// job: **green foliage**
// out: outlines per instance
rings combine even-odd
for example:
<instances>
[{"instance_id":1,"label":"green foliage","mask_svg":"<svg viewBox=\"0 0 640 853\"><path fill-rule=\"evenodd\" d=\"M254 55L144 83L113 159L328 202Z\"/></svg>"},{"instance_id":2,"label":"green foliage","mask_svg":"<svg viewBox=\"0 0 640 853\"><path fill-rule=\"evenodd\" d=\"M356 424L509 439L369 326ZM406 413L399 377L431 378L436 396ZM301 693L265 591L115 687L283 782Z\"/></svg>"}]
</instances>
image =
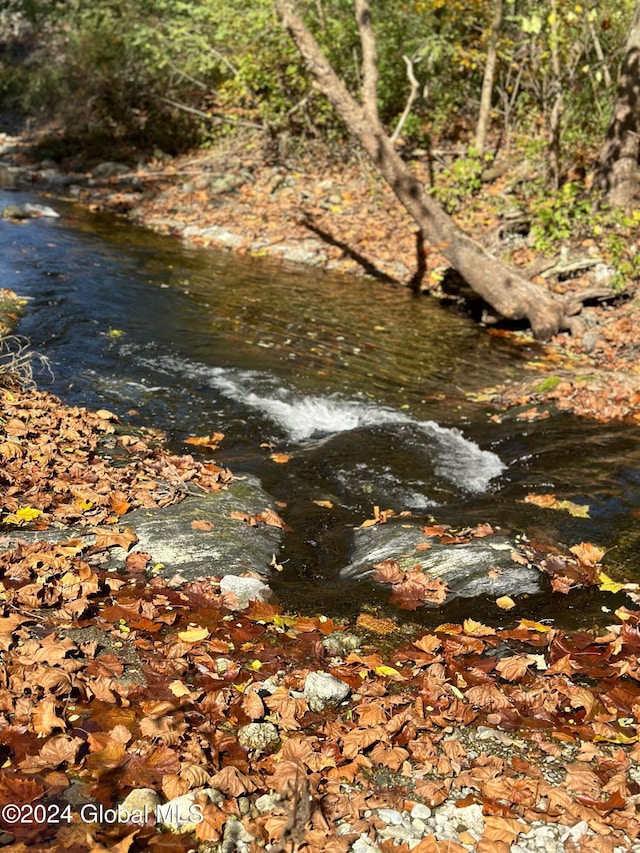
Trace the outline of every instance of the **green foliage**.
<instances>
[{"instance_id":1,"label":"green foliage","mask_svg":"<svg viewBox=\"0 0 640 853\"><path fill-rule=\"evenodd\" d=\"M5 104L31 111L48 107L61 116L68 132L128 140L146 148L173 151L247 122L262 126L271 133L329 138L342 134L342 126L325 100L316 93L296 49L278 21L272 0L86 0L4 0L3 14L20 21L25 56L10 57L0 15L0 94ZM501 131L503 144L515 133L545 134L558 85L563 89L563 145L567 164L575 151L575 128L579 128L580 148L592 147L608 121L611 92L606 79L616 77L611 59L624 41L634 4L632 0L604 0L597 4L558 0L558 18L553 22L548 0L529 0L508 5L498 45L498 64L493 101L493 129ZM475 128L494 0L377 0L371 4L379 58L379 108L383 122L392 129L405 108L410 87L403 55L411 59L420 88L402 136L409 143L425 145L434 137L467 145ZM297 0L300 10L338 73L354 92L360 84L361 49L352 0ZM478 165L468 156L446 176L453 186L443 200L452 208L477 187ZM561 68L558 80L551 61L554 48L559 55Z\"/></svg>"},{"instance_id":2,"label":"green foliage","mask_svg":"<svg viewBox=\"0 0 640 853\"><path fill-rule=\"evenodd\" d=\"M535 250L544 254L554 254L564 242L585 233L592 221L590 200L585 197L583 188L577 183L567 181L558 192L544 193L530 202L530 212L534 218L531 233Z\"/></svg>"},{"instance_id":3,"label":"green foliage","mask_svg":"<svg viewBox=\"0 0 640 853\"><path fill-rule=\"evenodd\" d=\"M612 211L604 211L600 216L594 227L594 231L598 236L605 257L610 265L615 270L612 285L615 291L621 291L631 282L640 280L640 255L637 247L633 241L637 235L640 224L640 210L634 210L630 215L619 209Z\"/></svg>"},{"instance_id":4,"label":"green foliage","mask_svg":"<svg viewBox=\"0 0 640 853\"><path fill-rule=\"evenodd\" d=\"M484 159L475 149L470 148L466 156L457 158L449 169L444 170L439 177L437 186L432 189L432 194L445 208L448 212L453 213L472 196L476 194L482 187L481 175L484 165Z\"/></svg>"}]
</instances>

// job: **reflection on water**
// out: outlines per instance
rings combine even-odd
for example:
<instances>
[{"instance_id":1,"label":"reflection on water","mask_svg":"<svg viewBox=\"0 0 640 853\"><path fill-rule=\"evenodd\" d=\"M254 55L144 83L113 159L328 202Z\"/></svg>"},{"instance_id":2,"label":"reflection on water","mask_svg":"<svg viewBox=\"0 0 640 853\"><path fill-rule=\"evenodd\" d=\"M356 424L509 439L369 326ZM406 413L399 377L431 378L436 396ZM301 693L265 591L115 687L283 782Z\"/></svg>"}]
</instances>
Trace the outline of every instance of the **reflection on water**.
<instances>
[{"instance_id":1,"label":"reflection on water","mask_svg":"<svg viewBox=\"0 0 640 853\"><path fill-rule=\"evenodd\" d=\"M50 358L56 375L54 391L70 402L113 408L118 414L167 429L178 447L185 436L219 430L227 433L218 457L237 471L253 471L285 506L282 513L296 530L287 546L289 576L331 576L346 560L345 530L369 516L374 506L405 510L458 525L483 522L569 544L585 539L618 548L619 563L630 578L639 576L632 544L640 498L640 452L634 429L624 426L601 426L564 416L533 423L489 421L483 407L466 402L464 392L518 377L533 352L490 337L464 317L400 289L371 282L207 250L191 249L107 217L91 217L59 204L62 220L35 220L20 226L0 221L0 274L5 285L32 299L21 330ZM549 492L591 507L588 520L543 510L521 502L529 491ZM292 456L286 465L275 465L268 456L274 446ZM21 201L15 193L3 203Z\"/></svg>"}]
</instances>

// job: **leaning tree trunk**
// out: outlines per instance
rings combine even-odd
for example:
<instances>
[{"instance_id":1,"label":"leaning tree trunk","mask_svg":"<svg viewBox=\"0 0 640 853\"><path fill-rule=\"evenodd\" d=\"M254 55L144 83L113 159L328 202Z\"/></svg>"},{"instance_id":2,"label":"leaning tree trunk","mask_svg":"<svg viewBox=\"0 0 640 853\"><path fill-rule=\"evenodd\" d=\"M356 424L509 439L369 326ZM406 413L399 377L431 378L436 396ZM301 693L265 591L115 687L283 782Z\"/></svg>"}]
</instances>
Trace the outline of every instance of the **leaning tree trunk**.
<instances>
[{"instance_id":1,"label":"leaning tree trunk","mask_svg":"<svg viewBox=\"0 0 640 853\"><path fill-rule=\"evenodd\" d=\"M595 184L596 188L604 191L610 203L617 206L630 207L638 203L640 188L638 177L638 168L640 153L640 0L637 1L627 40L623 59L619 69L616 98L612 120L599 158Z\"/></svg>"},{"instance_id":2,"label":"leaning tree trunk","mask_svg":"<svg viewBox=\"0 0 640 853\"><path fill-rule=\"evenodd\" d=\"M506 319L528 319L536 338L547 339L564 326L565 305L544 288L528 280L490 254L478 243L458 228L448 214L424 189L395 150L379 119L377 104L377 66L376 47L367 0L354 0L362 47L363 67L360 103L351 95L322 52L319 46L296 11L293 0L275 0L275 6L284 25L289 31L314 79L316 87L329 99L352 135L356 138L430 243L436 246L450 264L466 281L472 289Z\"/></svg>"}]
</instances>

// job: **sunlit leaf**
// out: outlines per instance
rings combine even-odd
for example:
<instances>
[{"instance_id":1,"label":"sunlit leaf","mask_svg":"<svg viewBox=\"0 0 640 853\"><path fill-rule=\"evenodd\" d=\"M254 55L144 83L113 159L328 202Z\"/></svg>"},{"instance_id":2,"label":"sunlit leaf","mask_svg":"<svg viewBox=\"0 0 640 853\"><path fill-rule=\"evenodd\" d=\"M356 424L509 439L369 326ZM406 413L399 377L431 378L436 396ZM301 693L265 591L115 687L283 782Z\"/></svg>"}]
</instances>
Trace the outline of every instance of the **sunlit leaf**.
<instances>
[{"instance_id":1,"label":"sunlit leaf","mask_svg":"<svg viewBox=\"0 0 640 853\"><path fill-rule=\"evenodd\" d=\"M640 585L636 583L622 583L612 580L606 573L602 572L599 575L599 588L603 591L613 593L617 593L621 591L630 591L635 592L640 590Z\"/></svg>"},{"instance_id":2,"label":"sunlit leaf","mask_svg":"<svg viewBox=\"0 0 640 853\"><path fill-rule=\"evenodd\" d=\"M5 523L14 524L19 526L27 524L42 515L42 511L27 505L20 508L14 512L9 514L2 519Z\"/></svg>"},{"instance_id":3,"label":"sunlit leaf","mask_svg":"<svg viewBox=\"0 0 640 853\"><path fill-rule=\"evenodd\" d=\"M282 453L270 453L270 459L274 462L278 464L286 464L292 458L290 454Z\"/></svg>"},{"instance_id":4,"label":"sunlit leaf","mask_svg":"<svg viewBox=\"0 0 640 853\"><path fill-rule=\"evenodd\" d=\"M178 633L178 638L184 642L193 643L199 642L205 639L209 636L209 630L205 627L197 625L191 625L185 630Z\"/></svg>"},{"instance_id":5,"label":"sunlit leaf","mask_svg":"<svg viewBox=\"0 0 640 853\"><path fill-rule=\"evenodd\" d=\"M184 440L186 444L205 447L212 449L217 449L220 443L224 438L224 434L219 432L213 432L208 436L199 437L197 436L187 438Z\"/></svg>"},{"instance_id":6,"label":"sunlit leaf","mask_svg":"<svg viewBox=\"0 0 640 853\"><path fill-rule=\"evenodd\" d=\"M532 504L542 508L565 511L576 517L589 518L589 505L580 505L568 500L558 500L554 495L548 494L541 495L529 494L524 498L524 502Z\"/></svg>"}]
</instances>

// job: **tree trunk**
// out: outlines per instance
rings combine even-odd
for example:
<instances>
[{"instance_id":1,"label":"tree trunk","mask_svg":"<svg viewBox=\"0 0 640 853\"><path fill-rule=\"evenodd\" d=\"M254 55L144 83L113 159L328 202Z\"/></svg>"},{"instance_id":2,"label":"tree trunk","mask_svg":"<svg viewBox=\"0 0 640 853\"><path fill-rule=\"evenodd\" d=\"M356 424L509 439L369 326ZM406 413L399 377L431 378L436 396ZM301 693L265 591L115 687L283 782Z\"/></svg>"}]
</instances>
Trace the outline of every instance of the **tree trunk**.
<instances>
[{"instance_id":1,"label":"tree trunk","mask_svg":"<svg viewBox=\"0 0 640 853\"><path fill-rule=\"evenodd\" d=\"M503 15L503 0L494 0L494 13L492 21L481 93L481 97L474 146L481 157L484 152L491 106L495 73L497 62L497 47Z\"/></svg>"},{"instance_id":2,"label":"tree trunk","mask_svg":"<svg viewBox=\"0 0 640 853\"><path fill-rule=\"evenodd\" d=\"M610 203L617 206L630 207L637 203L640 193L638 178L638 166L640 150L640 1L637 1L625 48L625 53L618 73L617 91L612 120L608 130L605 142L600 154L595 183L596 187L604 191Z\"/></svg>"},{"instance_id":3,"label":"tree trunk","mask_svg":"<svg viewBox=\"0 0 640 853\"><path fill-rule=\"evenodd\" d=\"M561 121L563 102L563 95L559 46L558 19L558 5L557 0L552 0L551 4L552 10L552 18L550 39L551 43L551 62L553 74L552 90L554 91L554 100L549 122L549 149L550 167L554 188L557 192L560 186L560 179Z\"/></svg>"},{"instance_id":4,"label":"tree trunk","mask_svg":"<svg viewBox=\"0 0 640 853\"><path fill-rule=\"evenodd\" d=\"M335 72L306 26L296 12L293 0L274 0L277 12L294 41L314 79L316 87L329 99L352 135L356 138L430 243L436 247L476 293L505 318L514 320L527 318L537 338L547 339L564 326L564 303L540 286L528 280L490 254L478 243L458 228L448 214L424 189L395 150L379 121L377 105L377 69L376 48L367 0L355 0L355 10L363 48L362 103L358 103Z\"/></svg>"}]
</instances>

